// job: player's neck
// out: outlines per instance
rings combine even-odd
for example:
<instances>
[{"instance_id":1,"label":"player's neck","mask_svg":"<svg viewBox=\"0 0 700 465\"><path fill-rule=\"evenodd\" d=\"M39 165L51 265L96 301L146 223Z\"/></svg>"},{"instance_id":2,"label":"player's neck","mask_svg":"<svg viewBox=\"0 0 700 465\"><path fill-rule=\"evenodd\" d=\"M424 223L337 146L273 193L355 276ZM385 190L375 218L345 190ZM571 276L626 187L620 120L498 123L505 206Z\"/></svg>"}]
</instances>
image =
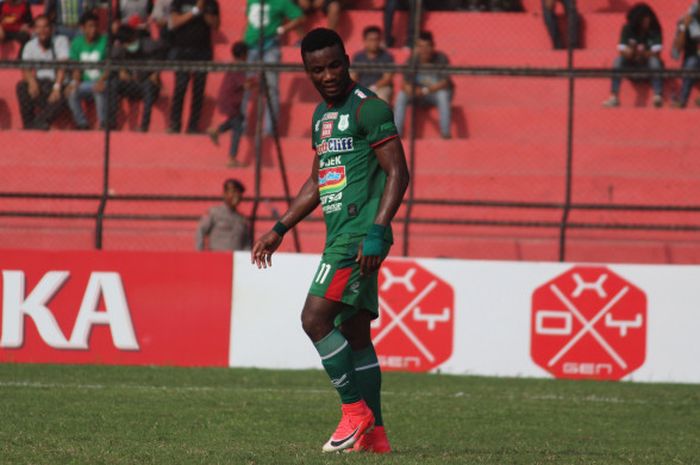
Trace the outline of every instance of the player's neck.
<instances>
[{"instance_id":1,"label":"player's neck","mask_svg":"<svg viewBox=\"0 0 700 465\"><path fill-rule=\"evenodd\" d=\"M337 97L332 99L324 99L326 103L329 108L339 103L343 102L352 91L356 84L352 79L349 79L346 87L344 92Z\"/></svg>"}]
</instances>

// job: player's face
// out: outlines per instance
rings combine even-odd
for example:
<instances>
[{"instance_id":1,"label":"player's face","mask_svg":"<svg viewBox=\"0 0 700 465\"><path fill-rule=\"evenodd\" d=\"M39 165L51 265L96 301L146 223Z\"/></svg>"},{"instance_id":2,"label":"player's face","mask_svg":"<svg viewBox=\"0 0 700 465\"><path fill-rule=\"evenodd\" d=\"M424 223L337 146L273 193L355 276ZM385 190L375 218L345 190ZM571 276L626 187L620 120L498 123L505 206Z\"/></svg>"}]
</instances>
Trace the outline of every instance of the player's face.
<instances>
[{"instance_id":1,"label":"player's face","mask_svg":"<svg viewBox=\"0 0 700 465\"><path fill-rule=\"evenodd\" d=\"M224 193L224 203L231 208L235 208L240 202L241 198L241 194L239 190L229 185L225 188Z\"/></svg>"},{"instance_id":2,"label":"player's face","mask_svg":"<svg viewBox=\"0 0 700 465\"><path fill-rule=\"evenodd\" d=\"M305 54L304 59L306 71L315 87L325 100L335 100L345 95L345 92L350 82L349 69L349 59L347 55L343 53L339 46L335 45L329 47Z\"/></svg>"}]
</instances>

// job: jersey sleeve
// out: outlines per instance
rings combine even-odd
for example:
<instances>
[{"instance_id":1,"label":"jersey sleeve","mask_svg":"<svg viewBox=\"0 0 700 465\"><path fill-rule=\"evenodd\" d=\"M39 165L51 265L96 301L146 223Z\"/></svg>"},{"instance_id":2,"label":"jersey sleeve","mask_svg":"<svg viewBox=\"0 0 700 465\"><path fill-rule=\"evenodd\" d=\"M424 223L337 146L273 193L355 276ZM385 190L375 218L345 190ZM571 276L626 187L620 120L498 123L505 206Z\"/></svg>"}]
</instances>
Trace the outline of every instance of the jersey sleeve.
<instances>
[{"instance_id":1,"label":"jersey sleeve","mask_svg":"<svg viewBox=\"0 0 700 465\"><path fill-rule=\"evenodd\" d=\"M393 138L398 137L398 132L394 120L394 116L392 111L387 103L380 99L375 97L371 97L363 100L358 107L357 114L358 127L363 131L366 136L370 146L375 147Z\"/></svg>"},{"instance_id":2,"label":"jersey sleeve","mask_svg":"<svg viewBox=\"0 0 700 465\"><path fill-rule=\"evenodd\" d=\"M300 7L296 3L291 1L287 1L284 5L284 14L288 20L293 20L299 18L303 13Z\"/></svg>"}]
</instances>

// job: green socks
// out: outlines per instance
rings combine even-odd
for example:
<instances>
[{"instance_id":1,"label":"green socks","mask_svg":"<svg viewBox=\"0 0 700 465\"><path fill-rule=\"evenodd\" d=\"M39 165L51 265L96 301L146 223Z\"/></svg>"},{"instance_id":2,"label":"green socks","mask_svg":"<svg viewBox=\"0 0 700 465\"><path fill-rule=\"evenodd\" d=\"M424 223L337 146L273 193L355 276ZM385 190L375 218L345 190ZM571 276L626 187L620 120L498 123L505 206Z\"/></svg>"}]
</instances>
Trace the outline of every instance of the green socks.
<instances>
[{"instance_id":1,"label":"green socks","mask_svg":"<svg viewBox=\"0 0 700 465\"><path fill-rule=\"evenodd\" d=\"M353 363L353 354L348 342L339 330L335 329L322 339L314 344L321 358L323 366L330 378L332 383L340 395L341 402L345 404L357 402L363 398L358 387L356 379L355 366Z\"/></svg>"},{"instance_id":2,"label":"green socks","mask_svg":"<svg viewBox=\"0 0 700 465\"><path fill-rule=\"evenodd\" d=\"M355 368L356 381L363 399L364 399L372 411L375 417L375 426L382 426L383 422L381 412L380 394L381 384L381 371L374 347L371 343L368 347L359 351L352 351L352 357Z\"/></svg>"}]
</instances>

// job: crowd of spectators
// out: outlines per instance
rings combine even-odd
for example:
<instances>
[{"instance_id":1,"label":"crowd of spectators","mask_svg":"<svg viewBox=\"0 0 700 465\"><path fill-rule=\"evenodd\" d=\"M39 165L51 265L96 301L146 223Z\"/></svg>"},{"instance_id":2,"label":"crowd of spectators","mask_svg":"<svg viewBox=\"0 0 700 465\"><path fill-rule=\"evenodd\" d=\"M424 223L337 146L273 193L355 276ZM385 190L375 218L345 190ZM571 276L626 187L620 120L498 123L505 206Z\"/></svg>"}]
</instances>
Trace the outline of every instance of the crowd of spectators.
<instances>
[{"instance_id":1,"label":"crowd of spectators","mask_svg":"<svg viewBox=\"0 0 700 465\"><path fill-rule=\"evenodd\" d=\"M122 99L143 102L142 118L138 130L149 131L152 109L161 93L161 78L158 72L137 72L124 68L107 75L99 65L110 49L114 62L143 60L208 61L213 59L213 34L220 26L220 6L217 0L114 0L113 21L109 26L113 42L109 45L107 31L100 31L100 18L95 12L99 0L44 0L44 13L33 18L28 0L4 0L0 5L0 41L14 40L21 44L20 59L25 60L57 61L68 60L95 63L95 67L68 71L46 68L25 70L16 90L25 129L48 129L64 107L69 107L76 129L90 129L90 123L85 111L86 102L94 102L97 125L115 127ZM280 63L283 43L294 43L303 32L305 17L320 9L326 16L329 28L338 26L343 11L351 2L340 0L265 0L263 12L260 0L245 0L246 27L232 48L234 61ZM390 65L396 62L391 50L398 45L410 47L411 52L406 63L443 66L450 64L447 55L439 51L430 32L422 31L415 35L415 0L385 0L383 29L375 25L363 29L363 48L352 55L352 65L367 64ZM418 73L406 73L398 81L390 71L352 71L353 78L393 105L398 129L402 131L408 105L438 107L440 136L450 138L451 104L454 87L449 76L419 66ZM265 109L263 134L272 135L280 112L279 73L268 70L263 83L254 83L253 74L227 73L219 93L218 105L227 120L206 131L216 144L221 133L231 131L230 166L240 166L236 156L240 139L245 130L244 118L252 90L264 91L270 100ZM661 25L654 11L647 4L638 3L629 10L621 32L613 69L663 69ZM200 122L207 80L206 71L180 71L174 72L175 82L170 105L167 132L181 133L186 91L191 87L191 102L186 133L201 133ZM579 45L580 21L573 0L541 0L544 23L555 49ZM700 0L692 0L689 10L678 20L672 44L672 56L686 69L700 69ZM444 0L424 3L427 8L514 11L522 9L518 0ZM406 37L397 40L394 33L394 17L397 9L408 9ZM694 80L685 78L672 106L682 108L687 106ZM556 10L560 2L565 15L573 19L570 45L560 30ZM654 106L663 106L663 79L655 77L651 80ZM607 107L619 106L620 77L612 78L611 95L603 104ZM262 54L259 44L262 36Z\"/></svg>"}]
</instances>

